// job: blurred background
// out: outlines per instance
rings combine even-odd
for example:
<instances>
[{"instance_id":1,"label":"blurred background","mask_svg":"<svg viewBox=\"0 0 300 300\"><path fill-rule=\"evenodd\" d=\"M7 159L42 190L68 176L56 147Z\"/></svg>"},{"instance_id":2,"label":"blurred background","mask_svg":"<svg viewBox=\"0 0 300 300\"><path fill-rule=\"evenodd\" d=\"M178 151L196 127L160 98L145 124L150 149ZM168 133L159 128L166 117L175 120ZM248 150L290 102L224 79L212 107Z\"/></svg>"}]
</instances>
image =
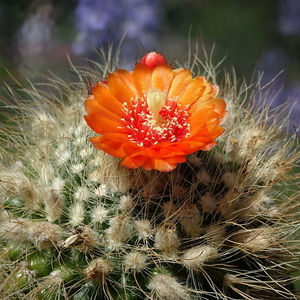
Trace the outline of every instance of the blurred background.
<instances>
[{"instance_id":1,"label":"blurred background","mask_svg":"<svg viewBox=\"0 0 300 300\"><path fill-rule=\"evenodd\" d=\"M49 70L66 81L77 79L70 71L67 54L76 65L86 65L86 58L97 60L97 54L93 48L106 47L113 44L116 48L121 42L121 62L123 68L131 68L132 62L138 60L145 52L152 51L162 52L171 61L177 59L182 62L187 61L189 39L193 50L197 42L202 40L209 53L215 43L213 61L217 63L226 57L219 69L229 69L234 66L239 77L244 77L249 80L253 74L254 69L264 73L263 84L267 83L279 74L274 84L273 95L282 90L272 105L277 106L286 101L295 104L290 119L291 128L297 128L300 124L300 0L140 0L70 0L66 1L56 0L0 0L0 78L9 82L8 70L21 82L26 82L26 77L33 81L39 81L38 73L44 74ZM198 55L203 58L200 45ZM0 94L4 93L2 84Z\"/></svg>"}]
</instances>

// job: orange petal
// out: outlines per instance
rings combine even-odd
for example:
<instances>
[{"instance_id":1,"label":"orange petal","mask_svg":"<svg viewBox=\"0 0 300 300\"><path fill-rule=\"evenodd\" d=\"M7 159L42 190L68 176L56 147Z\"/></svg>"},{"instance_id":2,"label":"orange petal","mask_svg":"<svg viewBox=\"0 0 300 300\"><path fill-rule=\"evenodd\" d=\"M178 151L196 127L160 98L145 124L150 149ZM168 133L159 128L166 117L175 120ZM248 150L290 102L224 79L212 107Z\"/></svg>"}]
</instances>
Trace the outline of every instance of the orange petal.
<instances>
[{"instance_id":1,"label":"orange petal","mask_svg":"<svg viewBox=\"0 0 300 300\"><path fill-rule=\"evenodd\" d=\"M207 94L205 97L206 97L206 100L204 102L202 98L195 102L191 110L192 113L203 107L213 104L215 107L214 106L214 111L218 113L220 118L224 116L225 111L226 107L226 104L224 100L220 98L210 98L210 95Z\"/></svg>"},{"instance_id":2,"label":"orange petal","mask_svg":"<svg viewBox=\"0 0 300 300\"><path fill-rule=\"evenodd\" d=\"M214 133L214 131L209 131L207 127L208 126L205 126L195 134L191 139L203 142L204 143L206 143L213 139Z\"/></svg>"},{"instance_id":3,"label":"orange petal","mask_svg":"<svg viewBox=\"0 0 300 300\"><path fill-rule=\"evenodd\" d=\"M224 100L220 98L212 98L205 102L206 103L201 103L198 108L190 117L189 122L191 126L191 135L193 135L197 133L207 122L217 121L218 124L223 123L226 112L226 104ZM213 127L213 123L207 126Z\"/></svg>"},{"instance_id":4,"label":"orange petal","mask_svg":"<svg viewBox=\"0 0 300 300\"><path fill-rule=\"evenodd\" d=\"M192 136L196 134L201 128L203 128L210 119L214 113L214 105L208 105L198 110L190 116L189 121L190 127L191 125L191 130L190 132ZM216 115L215 113L214 117L218 117L217 113Z\"/></svg>"},{"instance_id":5,"label":"orange petal","mask_svg":"<svg viewBox=\"0 0 300 300\"><path fill-rule=\"evenodd\" d=\"M193 79L187 87L184 93L179 101L182 105L193 105L197 100L201 98L205 90L206 80L204 77L197 77Z\"/></svg>"},{"instance_id":6,"label":"orange petal","mask_svg":"<svg viewBox=\"0 0 300 300\"><path fill-rule=\"evenodd\" d=\"M149 159L148 157L142 156L138 156L136 157L127 157L122 161L121 165L126 167L129 168L135 168L142 167L146 170L149 171L154 169L163 172L169 172L175 169L177 165L177 163L170 163L162 159Z\"/></svg>"},{"instance_id":7,"label":"orange petal","mask_svg":"<svg viewBox=\"0 0 300 300\"><path fill-rule=\"evenodd\" d=\"M172 157L185 155L185 152L177 146L173 145L170 143L169 147L164 147L160 149L159 150L160 157L164 158L168 158Z\"/></svg>"},{"instance_id":8,"label":"orange petal","mask_svg":"<svg viewBox=\"0 0 300 300\"><path fill-rule=\"evenodd\" d=\"M97 133L101 134L101 128L100 124L96 123L89 115L85 115L84 118L89 127Z\"/></svg>"},{"instance_id":9,"label":"orange petal","mask_svg":"<svg viewBox=\"0 0 300 300\"><path fill-rule=\"evenodd\" d=\"M225 131L223 127L217 126L219 127L214 128L214 130L212 131L208 131L207 127L205 127L202 129L195 135L190 139L190 142L195 141L205 144L209 143L216 138Z\"/></svg>"},{"instance_id":10,"label":"orange petal","mask_svg":"<svg viewBox=\"0 0 300 300\"><path fill-rule=\"evenodd\" d=\"M169 163L184 163L186 160L186 155L182 155L184 156L177 156L171 157L165 160Z\"/></svg>"},{"instance_id":11,"label":"orange petal","mask_svg":"<svg viewBox=\"0 0 300 300\"><path fill-rule=\"evenodd\" d=\"M212 134L217 127L218 127L220 123L219 120L211 120L213 121L209 121L206 125L207 130Z\"/></svg>"},{"instance_id":12,"label":"orange petal","mask_svg":"<svg viewBox=\"0 0 300 300\"><path fill-rule=\"evenodd\" d=\"M106 138L102 136L100 137L96 137L90 138L90 140L93 144L94 147L99 150L102 150L111 155L119 158L123 158L129 155L136 149L130 145L127 144L122 141L118 140L114 140L106 139Z\"/></svg>"},{"instance_id":13,"label":"orange petal","mask_svg":"<svg viewBox=\"0 0 300 300\"><path fill-rule=\"evenodd\" d=\"M144 97L144 94L150 89L151 85L151 71L149 67L145 64L140 63L136 65L133 71L133 78L134 82L138 95L140 98Z\"/></svg>"},{"instance_id":14,"label":"orange petal","mask_svg":"<svg viewBox=\"0 0 300 300\"><path fill-rule=\"evenodd\" d=\"M216 141L213 141L209 143L204 146L201 150L205 151L209 151L218 144L217 143Z\"/></svg>"},{"instance_id":15,"label":"orange petal","mask_svg":"<svg viewBox=\"0 0 300 300\"><path fill-rule=\"evenodd\" d=\"M225 130L223 127L219 126L215 128L211 134L212 138L214 139L221 135Z\"/></svg>"},{"instance_id":16,"label":"orange petal","mask_svg":"<svg viewBox=\"0 0 300 300\"><path fill-rule=\"evenodd\" d=\"M194 103L191 108L190 111L192 113L196 111L200 108L206 105L214 103L210 101L212 101L212 99L216 99L218 98L214 98L215 90L211 84L207 83L204 88L202 96L195 102Z\"/></svg>"},{"instance_id":17,"label":"orange petal","mask_svg":"<svg viewBox=\"0 0 300 300\"><path fill-rule=\"evenodd\" d=\"M128 134L124 133L120 131L120 132L109 133L105 133L104 132L103 137L105 137L105 139L110 140L120 140L125 143L135 145L137 144L131 143L128 139Z\"/></svg>"},{"instance_id":18,"label":"orange petal","mask_svg":"<svg viewBox=\"0 0 300 300\"><path fill-rule=\"evenodd\" d=\"M183 150L185 154L189 154L201 149L203 146L204 148L205 143L200 141L194 140L184 140L186 141L182 141L178 142L178 147Z\"/></svg>"},{"instance_id":19,"label":"orange petal","mask_svg":"<svg viewBox=\"0 0 300 300\"><path fill-rule=\"evenodd\" d=\"M144 169L149 171L154 169L154 160L150 158L148 158L144 163L142 167L144 168Z\"/></svg>"},{"instance_id":20,"label":"orange petal","mask_svg":"<svg viewBox=\"0 0 300 300\"><path fill-rule=\"evenodd\" d=\"M212 85L211 97L215 98L218 94L219 92L219 86L215 85Z\"/></svg>"},{"instance_id":21,"label":"orange petal","mask_svg":"<svg viewBox=\"0 0 300 300\"><path fill-rule=\"evenodd\" d=\"M145 156L150 158L154 158L155 156L155 151L153 149L149 148L139 147L138 145L138 148L132 153L131 154L132 157L137 156Z\"/></svg>"},{"instance_id":22,"label":"orange petal","mask_svg":"<svg viewBox=\"0 0 300 300\"><path fill-rule=\"evenodd\" d=\"M114 113L110 110L106 108L101 105L95 100L87 99L84 103L85 108L87 112L91 118L94 118L94 116L102 116L110 119L117 122L121 120L120 119L124 117L124 112L122 111L120 111L118 115Z\"/></svg>"},{"instance_id":23,"label":"orange petal","mask_svg":"<svg viewBox=\"0 0 300 300\"><path fill-rule=\"evenodd\" d=\"M134 84L132 72L127 71L122 69L120 69L108 75L108 86L113 96L114 96L122 103L126 102L129 103L131 98L135 98L137 95L137 91Z\"/></svg>"},{"instance_id":24,"label":"orange petal","mask_svg":"<svg viewBox=\"0 0 300 300\"><path fill-rule=\"evenodd\" d=\"M98 124L101 128L101 134L108 133L120 132L121 131L122 123L111 120L107 118L101 116L93 115L93 119L94 123Z\"/></svg>"},{"instance_id":25,"label":"orange petal","mask_svg":"<svg viewBox=\"0 0 300 300\"><path fill-rule=\"evenodd\" d=\"M121 164L121 165L131 169L138 168L143 166L144 168L144 165L147 166L146 161L150 160L149 159L148 157L144 156L139 156L133 157L127 156L129 157L125 157ZM148 169L145 170L149 170L149 167L149 166L148 167Z\"/></svg>"},{"instance_id":26,"label":"orange petal","mask_svg":"<svg viewBox=\"0 0 300 300\"><path fill-rule=\"evenodd\" d=\"M165 160L161 159L155 159L153 162L153 163L152 169L159 170L157 171L164 172L169 172L173 171L176 167L177 166L177 162L173 163L170 163Z\"/></svg>"},{"instance_id":27,"label":"orange petal","mask_svg":"<svg viewBox=\"0 0 300 300\"><path fill-rule=\"evenodd\" d=\"M97 149L99 149L97 145L100 144L101 144L101 138L103 137L100 136L96 137L92 137L88 139L93 143L93 146Z\"/></svg>"},{"instance_id":28,"label":"orange petal","mask_svg":"<svg viewBox=\"0 0 300 300\"><path fill-rule=\"evenodd\" d=\"M216 144L217 146L217 142L211 139L208 141L203 142L197 141L192 141L186 142L181 144L181 147L186 150L185 151L186 155L193 153L200 150L206 151L212 149Z\"/></svg>"},{"instance_id":29,"label":"orange petal","mask_svg":"<svg viewBox=\"0 0 300 300\"><path fill-rule=\"evenodd\" d=\"M171 84L170 91L169 89L168 99L173 99L177 97L179 99L180 99L187 87L191 82L192 81L192 77L191 72L187 69L182 69L178 70L175 71L177 71L173 80Z\"/></svg>"},{"instance_id":30,"label":"orange petal","mask_svg":"<svg viewBox=\"0 0 300 300\"><path fill-rule=\"evenodd\" d=\"M213 110L219 114L219 118L223 118L225 117L227 113L226 108L226 103L223 99L219 98L213 98L210 102L215 104L215 109Z\"/></svg>"},{"instance_id":31,"label":"orange petal","mask_svg":"<svg viewBox=\"0 0 300 300\"><path fill-rule=\"evenodd\" d=\"M124 159L121 165L125 166L129 168L135 168L142 167L146 170L150 170L154 169L160 171L167 172L171 171L176 168L177 163L185 162L186 159L185 156L179 156L167 158L166 159L162 158L155 158L152 156L156 153L152 151L149 152L149 149L140 149L136 151Z\"/></svg>"},{"instance_id":32,"label":"orange petal","mask_svg":"<svg viewBox=\"0 0 300 300\"><path fill-rule=\"evenodd\" d=\"M165 65L159 65L153 70L152 77L152 86L156 88L166 92L168 94L169 89L171 85L172 81L174 77L174 73L172 69L169 66Z\"/></svg>"},{"instance_id":33,"label":"orange petal","mask_svg":"<svg viewBox=\"0 0 300 300\"><path fill-rule=\"evenodd\" d=\"M111 94L110 90L106 87L100 84L96 84L93 88L92 92L96 101L103 107L109 110L113 113L117 115L121 114L122 109L123 107L121 102Z\"/></svg>"}]
</instances>

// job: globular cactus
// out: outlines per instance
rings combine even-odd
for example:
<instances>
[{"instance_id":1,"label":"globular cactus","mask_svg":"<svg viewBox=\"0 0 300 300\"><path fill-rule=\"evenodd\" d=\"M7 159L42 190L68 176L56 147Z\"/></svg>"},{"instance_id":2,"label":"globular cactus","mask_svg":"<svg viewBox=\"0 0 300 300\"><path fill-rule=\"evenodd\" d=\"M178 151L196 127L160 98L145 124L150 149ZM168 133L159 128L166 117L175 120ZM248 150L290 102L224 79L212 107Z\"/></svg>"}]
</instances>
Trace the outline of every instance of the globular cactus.
<instances>
[{"instance_id":1,"label":"globular cactus","mask_svg":"<svg viewBox=\"0 0 300 300\"><path fill-rule=\"evenodd\" d=\"M1 209L0 222L1 240L0 257L1 261L0 288L1 299L102 299L133 299L170 300L215 299L297 299L296 283L299 264L298 235L300 224L298 217L299 195L297 188L298 175L290 171L298 163L297 136L284 132L288 120L282 114L281 108L272 111L266 101L267 93L258 84L250 86L235 81L234 71L225 74L218 94L227 104L227 118L224 109L220 116L225 120L216 139L218 144L213 147L215 136L210 147L187 155L186 162L177 161L168 172L148 167L130 168L120 165L121 159L94 148L89 139L96 135L85 123L84 99L91 99L95 84L107 87L107 76L118 68L110 59L102 64L96 64L98 71L74 68L80 79L78 83L69 83L54 77L41 85L32 85L14 90L7 86L11 99L5 102L6 107L14 111L1 126L1 164L0 175ZM199 69L208 80L215 83L216 73L210 61L202 62L197 57L189 66L195 78ZM140 61L150 68L150 73L166 63L165 59L149 62ZM160 100L161 94L156 90L153 98Z\"/></svg>"}]
</instances>

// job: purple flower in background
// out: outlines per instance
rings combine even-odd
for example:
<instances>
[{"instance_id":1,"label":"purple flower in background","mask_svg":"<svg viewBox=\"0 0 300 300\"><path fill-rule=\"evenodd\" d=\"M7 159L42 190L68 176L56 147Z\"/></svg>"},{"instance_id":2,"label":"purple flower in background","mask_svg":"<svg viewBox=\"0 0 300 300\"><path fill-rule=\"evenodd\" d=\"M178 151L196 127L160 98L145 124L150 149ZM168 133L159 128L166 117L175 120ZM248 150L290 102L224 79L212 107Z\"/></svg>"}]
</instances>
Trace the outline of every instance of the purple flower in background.
<instances>
[{"instance_id":1,"label":"purple flower in background","mask_svg":"<svg viewBox=\"0 0 300 300\"><path fill-rule=\"evenodd\" d=\"M88 53L91 49L90 44L95 47L113 42L117 46L126 32L125 38L122 44L122 51L121 55L122 61L126 66L126 61L130 61L136 57L138 49L144 49L149 52L155 48L155 43L160 24L160 9L159 0L125 0L121 1L117 0L79 0L78 4L75 11L75 20L78 33L75 41L73 45L74 52L78 55L83 55Z\"/></svg>"},{"instance_id":2,"label":"purple flower in background","mask_svg":"<svg viewBox=\"0 0 300 300\"><path fill-rule=\"evenodd\" d=\"M285 35L296 35L300 36L300 1L298 0L281 0L280 3L280 14L279 25L281 32Z\"/></svg>"},{"instance_id":3,"label":"purple flower in background","mask_svg":"<svg viewBox=\"0 0 300 300\"><path fill-rule=\"evenodd\" d=\"M293 63L293 59L287 50L283 45L278 44L277 46L267 50L262 55L259 62L259 69L264 72L263 80L262 84L264 85L272 81L272 93L269 93L266 100L271 102L271 107L274 108L279 106L285 103L290 105L289 108L291 109L289 118L290 120L290 127L291 131L298 130L300 125L300 86L298 77L294 78L288 74L288 70ZM283 37L287 37L291 36L300 37L300 0L279 0L278 13L278 30Z\"/></svg>"},{"instance_id":4,"label":"purple flower in background","mask_svg":"<svg viewBox=\"0 0 300 300\"><path fill-rule=\"evenodd\" d=\"M262 85L267 87L272 85L271 92L267 94L267 98L265 100L271 102L271 107L274 108L279 106L285 103L289 104L289 108L292 108L290 114L290 129L294 131L294 127L299 127L300 123L300 87L299 82L291 79L285 70L292 62L285 51L279 47L276 48L274 47L263 53L261 57L258 65L260 70L263 71Z\"/></svg>"}]
</instances>

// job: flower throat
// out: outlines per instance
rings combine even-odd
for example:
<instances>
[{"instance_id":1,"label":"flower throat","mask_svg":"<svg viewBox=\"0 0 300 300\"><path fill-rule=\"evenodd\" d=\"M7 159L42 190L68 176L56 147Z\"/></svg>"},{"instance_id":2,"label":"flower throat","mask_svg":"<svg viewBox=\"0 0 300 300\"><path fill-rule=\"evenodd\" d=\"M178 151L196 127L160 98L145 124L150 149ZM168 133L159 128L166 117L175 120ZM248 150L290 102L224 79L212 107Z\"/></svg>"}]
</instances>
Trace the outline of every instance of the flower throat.
<instances>
[{"instance_id":1,"label":"flower throat","mask_svg":"<svg viewBox=\"0 0 300 300\"><path fill-rule=\"evenodd\" d=\"M188 136L190 132L190 126L187 120L189 117L188 107L181 107L176 101L166 98L166 94L158 89L152 87L146 95L142 98L137 98L131 101L130 106L125 102L123 105L123 110L126 116L123 120L129 140L140 146L147 148L162 142L176 142Z\"/></svg>"}]
</instances>

